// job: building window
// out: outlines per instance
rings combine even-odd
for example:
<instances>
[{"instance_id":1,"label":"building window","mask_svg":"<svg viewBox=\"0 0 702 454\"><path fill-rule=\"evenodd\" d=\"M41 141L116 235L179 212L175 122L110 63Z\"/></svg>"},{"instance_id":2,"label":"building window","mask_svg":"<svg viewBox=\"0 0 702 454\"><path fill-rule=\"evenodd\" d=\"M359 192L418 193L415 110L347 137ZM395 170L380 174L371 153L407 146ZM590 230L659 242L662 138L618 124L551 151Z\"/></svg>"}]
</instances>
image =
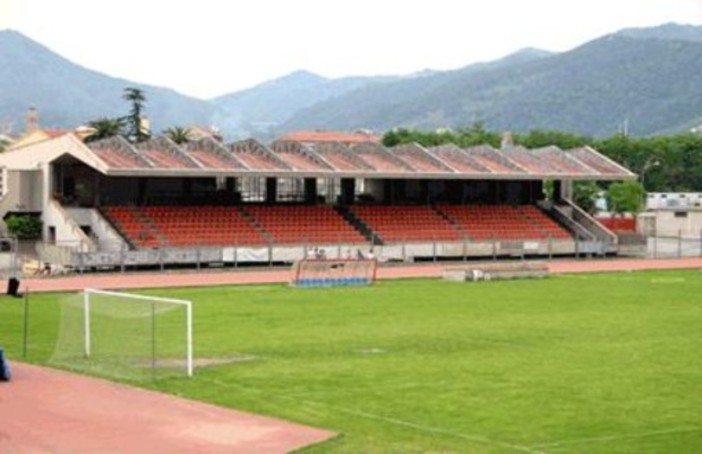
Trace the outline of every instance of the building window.
<instances>
[{"instance_id":1,"label":"building window","mask_svg":"<svg viewBox=\"0 0 702 454\"><path fill-rule=\"evenodd\" d=\"M688 214L686 211L675 211L674 213L674 217L677 218L687 218Z\"/></svg>"}]
</instances>

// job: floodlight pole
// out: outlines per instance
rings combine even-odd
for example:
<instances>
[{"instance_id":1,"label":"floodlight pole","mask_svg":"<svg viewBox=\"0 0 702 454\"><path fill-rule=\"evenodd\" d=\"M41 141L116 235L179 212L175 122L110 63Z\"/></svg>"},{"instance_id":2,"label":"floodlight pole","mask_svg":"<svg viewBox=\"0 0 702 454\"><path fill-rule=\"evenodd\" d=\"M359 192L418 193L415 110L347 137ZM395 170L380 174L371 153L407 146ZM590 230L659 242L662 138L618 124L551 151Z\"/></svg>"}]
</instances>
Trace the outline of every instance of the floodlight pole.
<instances>
[{"instance_id":1,"label":"floodlight pole","mask_svg":"<svg viewBox=\"0 0 702 454\"><path fill-rule=\"evenodd\" d=\"M643 190L643 195L644 199L642 202L643 209L646 209L646 195L645 180L646 172L651 168L660 166L661 162L653 157L649 157L643 166L640 175L640 183Z\"/></svg>"},{"instance_id":2,"label":"floodlight pole","mask_svg":"<svg viewBox=\"0 0 702 454\"><path fill-rule=\"evenodd\" d=\"M644 187L644 191L645 189L645 180L646 172L651 168L655 167L659 167L661 164L661 162L653 157L650 157L644 164L641 171L640 176L640 180L641 186Z\"/></svg>"}]
</instances>

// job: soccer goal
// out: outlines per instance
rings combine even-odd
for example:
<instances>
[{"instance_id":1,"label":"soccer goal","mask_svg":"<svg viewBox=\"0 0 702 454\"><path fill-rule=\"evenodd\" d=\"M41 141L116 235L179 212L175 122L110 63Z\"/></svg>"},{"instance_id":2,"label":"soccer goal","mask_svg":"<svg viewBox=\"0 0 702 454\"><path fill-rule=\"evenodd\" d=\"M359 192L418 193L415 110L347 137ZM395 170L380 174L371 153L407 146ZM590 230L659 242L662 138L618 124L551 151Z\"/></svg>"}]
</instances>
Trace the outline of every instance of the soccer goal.
<instances>
[{"instance_id":1,"label":"soccer goal","mask_svg":"<svg viewBox=\"0 0 702 454\"><path fill-rule=\"evenodd\" d=\"M290 283L295 286L302 287L328 287L347 286L368 285L373 283L376 277L377 261L365 259L359 260L348 259L344 260L324 259L303 259L298 261L293 265Z\"/></svg>"},{"instance_id":2,"label":"soccer goal","mask_svg":"<svg viewBox=\"0 0 702 454\"><path fill-rule=\"evenodd\" d=\"M81 293L68 298L61 302L61 316L58 337L54 353L50 361L59 366L89 373L138 381L173 376L193 376L193 349L192 306L191 301L93 289L86 289Z\"/></svg>"}]
</instances>

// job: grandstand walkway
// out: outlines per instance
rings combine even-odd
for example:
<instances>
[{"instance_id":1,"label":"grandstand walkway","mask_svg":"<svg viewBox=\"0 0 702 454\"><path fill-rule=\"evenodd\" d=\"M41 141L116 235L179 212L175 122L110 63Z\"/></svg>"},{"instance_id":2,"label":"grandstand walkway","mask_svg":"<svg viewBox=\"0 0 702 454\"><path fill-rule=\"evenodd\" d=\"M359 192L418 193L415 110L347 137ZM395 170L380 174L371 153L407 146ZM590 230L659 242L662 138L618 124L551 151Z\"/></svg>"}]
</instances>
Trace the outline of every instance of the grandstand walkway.
<instances>
[{"instance_id":1,"label":"grandstand walkway","mask_svg":"<svg viewBox=\"0 0 702 454\"><path fill-rule=\"evenodd\" d=\"M188 271L173 271L149 273L76 274L69 276L35 278L22 280L20 292L80 291L86 288L111 289L125 289L175 287L189 287L219 285L259 284L288 282L290 278L290 268L255 268L206 272ZM598 272L655 269L702 268L702 257L695 258L663 259L645 259L625 258L603 259L575 259L546 261L550 273ZM429 264L394 265L381 265L378 269L377 278L382 279L428 277L440 277L446 267L461 265L466 262L455 261Z\"/></svg>"}]
</instances>

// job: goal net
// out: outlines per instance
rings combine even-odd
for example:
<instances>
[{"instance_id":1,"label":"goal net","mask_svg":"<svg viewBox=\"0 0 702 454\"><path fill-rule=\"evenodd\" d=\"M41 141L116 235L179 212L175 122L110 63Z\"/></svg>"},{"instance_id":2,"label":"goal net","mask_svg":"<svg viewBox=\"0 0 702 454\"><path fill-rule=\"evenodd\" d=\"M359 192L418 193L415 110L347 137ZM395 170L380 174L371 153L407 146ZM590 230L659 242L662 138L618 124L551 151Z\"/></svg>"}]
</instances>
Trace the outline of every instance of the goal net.
<instances>
[{"instance_id":1,"label":"goal net","mask_svg":"<svg viewBox=\"0 0 702 454\"><path fill-rule=\"evenodd\" d=\"M303 259L298 261L293 265L290 283L295 286L302 287L325 287L348 286L367 285L371 284L375 281L376 275L377 261L365 259L359 260L345 259L347 260L321 259Z\"/></svg>"},{"instance_id":2,"label":"goal net","mask_svg":"<svg viewBox=\"0 0 702 454\"><path fill-rule=\"evenodd\" d=\"M175 376L193 376L192 306L190 301L91 289L86 289L81 293L65 299L61 302L60 325L55 349L50 361L54 365L86 373L135 381L150 380Z\"/></svg>"}]
</instances>

